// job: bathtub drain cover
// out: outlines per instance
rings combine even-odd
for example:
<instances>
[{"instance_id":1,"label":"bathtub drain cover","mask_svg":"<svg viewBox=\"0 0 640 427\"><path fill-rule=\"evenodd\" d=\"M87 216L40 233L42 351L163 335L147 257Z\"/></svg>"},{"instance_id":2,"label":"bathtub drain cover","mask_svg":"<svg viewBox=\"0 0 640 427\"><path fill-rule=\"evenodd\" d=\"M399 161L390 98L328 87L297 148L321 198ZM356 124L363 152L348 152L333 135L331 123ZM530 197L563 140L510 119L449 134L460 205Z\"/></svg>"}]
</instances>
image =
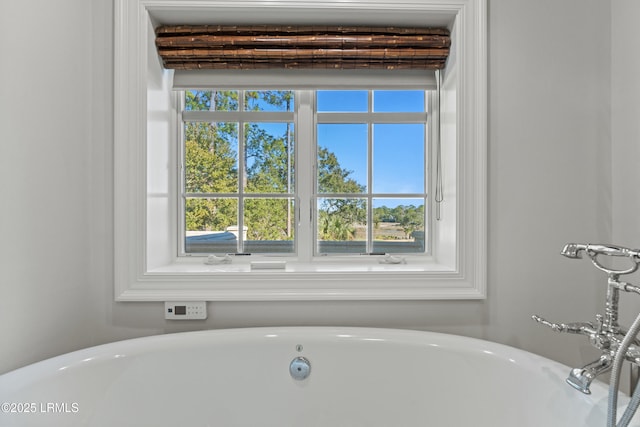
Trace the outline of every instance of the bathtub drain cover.
<instances>
[{"instance_id":1,"label":"bathtub drain cover","mask_svg":"<svg viewBox=\"0 0 640 427\"><path fill-rule=\"evenodd\" d=\"M298 357L293 359L291 363L289 368L292 378L299 381L304 380L310 375L311 366L309 360L303 357Z\"/></svg>"}]
</instances>

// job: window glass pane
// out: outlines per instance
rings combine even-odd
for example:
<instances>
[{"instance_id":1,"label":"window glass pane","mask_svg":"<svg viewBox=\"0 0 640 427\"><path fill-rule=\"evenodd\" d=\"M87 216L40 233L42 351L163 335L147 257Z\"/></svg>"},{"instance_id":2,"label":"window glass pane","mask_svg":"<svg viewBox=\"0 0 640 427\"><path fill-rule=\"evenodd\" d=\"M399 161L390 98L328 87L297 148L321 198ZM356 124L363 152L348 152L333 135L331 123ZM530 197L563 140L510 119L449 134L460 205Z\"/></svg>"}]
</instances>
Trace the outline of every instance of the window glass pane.
<instances>
[{"instance_id":1,"label":"window glass pane","mask_svg":"<svg viewBox=\"0 0 640 427\"><path fill-rule=\"evenodd\" d=\"M185 192L190 193L231 193L238 192L238 123L220 123L188 122L184 124L185 146Z\"/></svg>"},{"instance_id":2,"label":"window glass pane","mask_svg":"<svg viewBox=\"0 0 640 427\"><path fill-rule=\"evenodd\" d=\"M316 91L317 109L318 112L368 112L368 91L350 91Z\"/></svg>"},{"instance_id":3,"label":"window glass pane","mask_svg":"<svg viewBox=\"0 0 640 427\"><path fill-rule=\"evenodd\" d=\"M373 108L374 112L425 112L425 91L373 91Z\"/></svg>"},{"instance_id":4,"label":"window glass pane","mask_svg":"<svg viewBox=\"0 0 640 427\"><path fill-rule=\"evenodd\" d=\"M245 91L245 111L260 111L283 112L290 112L294 110L294 91Z\"/></svg>"},{"instance_id":5,"label":"window glass pane","mask_svg":"<svg viewBox=\"0 0 640 427\"><path fill-rule=\"evenodd\" d=\"M387 253L420 253L425 251L425 199L408 199L378 198L373 200L373 251Z\"/></svg>"},{"instance_id":6,"label":"window glass pane","mask_svg":"<svg viewBox=\"0 0 640 427\"><path fill-rule=\"evenodd\" d=\"M293 123L245 123L245 157L246 177L245 188L247 192L258 193L294 193L294 161L295 157L294 146L294 128Z\"/></svg>"},{"instance_id":7,"label":"window glass pane","mask_svg":"<svg viewBox=\"0 0 640 427\"><path fill-rule=\"evenodd\" d=\"M373 193L423 193L425 186L424 182L425 164L425 124L375 124L373 134Z\"/></svg>"},{"instance_id":8,"label":"window glass pane","mask_svg":"<svg viewBox=\"0 0 640 427\"><path fill-rule=\"evenodd\" d=\"M247 198L244 205L244 220L246 237L244 247L244 252L255 253L294 253L294 228L295 208L293 198Z\"/></svg>"},{"instance_id":9,"label":"window glass pane","mask_svg":"<svg viewBox=\"0 0 640 427\"><path fill-rule=\"evenodd\" d=\"M367 149L368 133L366 124L319 124L317 129L318 157L317 183L318 187L318 193L361 193L366 191L367 177Z\"/></svg>"},{"instance_id":10,"label":"window glass pane","mask_svg":"<svg viewBox=\"0 0 640 427\"><path fill-rule=\"evenodd\" d=\"M366 253L367 229L367 204L366 199L354 198L319 198L317 204L317 216L318 242L317 249L318 253Z\"/></svg>"},{"instance_id":11,"label":"window glass pane","mask_svg":"<svg viewBox=\"0 0 640 427\"><path fill-rule=\"evenodd\" d=\"M238 111L238 91L220 91L216 90L212 91L193 90L185 91L185 111Z\"/></svg>"},{"instance_id":12,"label":"window glass pane","mask_svg":"<svg viewBox=\"0 0 640 427\"><path fill-rule=\"evenodd\" d=\"M233 253L237 252L238 199L234 198L186 198L185 207L185 253Z\"/></svg>"}]
</instances>

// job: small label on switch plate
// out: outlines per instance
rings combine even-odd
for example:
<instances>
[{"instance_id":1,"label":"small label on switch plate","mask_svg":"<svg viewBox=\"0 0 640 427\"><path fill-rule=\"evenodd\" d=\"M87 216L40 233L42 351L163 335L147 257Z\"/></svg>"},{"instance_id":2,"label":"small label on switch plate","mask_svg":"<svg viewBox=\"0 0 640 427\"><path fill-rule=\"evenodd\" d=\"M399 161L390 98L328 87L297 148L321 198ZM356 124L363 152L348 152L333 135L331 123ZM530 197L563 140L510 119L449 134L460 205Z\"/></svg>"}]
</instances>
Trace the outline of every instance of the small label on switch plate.
<instances>
[{"instance_id":1,"label":"small label on switch plate","mask_svg":"<svg viewBox=\"0 0 640 427\"><path fill-rule=\"evenodd\" d=\"M207 318L206 301L197 301L195 302L165 302L165 319L174 320L202 320Z\"/></svg>"}]
</instances>

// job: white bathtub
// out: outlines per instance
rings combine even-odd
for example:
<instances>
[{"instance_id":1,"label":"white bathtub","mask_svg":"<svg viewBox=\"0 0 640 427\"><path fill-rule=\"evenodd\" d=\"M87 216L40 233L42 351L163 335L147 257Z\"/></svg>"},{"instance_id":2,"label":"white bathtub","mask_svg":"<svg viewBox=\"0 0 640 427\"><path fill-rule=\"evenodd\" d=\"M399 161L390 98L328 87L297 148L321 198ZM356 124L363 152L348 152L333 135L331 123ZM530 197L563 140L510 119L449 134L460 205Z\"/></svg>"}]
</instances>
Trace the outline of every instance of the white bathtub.
<instances>
[{"instance_id":1,"label":"white bathtub","mask_svg":"<svg viewBox=\"0 0 640 427\"><path fill-rule=\"evenodd\" d=\"M141 338L86 349L40 362L0 376L0 426L153 426L340 427L478 426L483 427L604 427L607 409L607 385L593 383L591 396L577 392L565 383L568 367L524 351L485 341L443 334L388 329L301 327L297 328L265 328L194 332ZM295 380L290 373L290 363L297 357L305 357L311 365L310 375L305 380Z\"/></svg>"}]
</instances>

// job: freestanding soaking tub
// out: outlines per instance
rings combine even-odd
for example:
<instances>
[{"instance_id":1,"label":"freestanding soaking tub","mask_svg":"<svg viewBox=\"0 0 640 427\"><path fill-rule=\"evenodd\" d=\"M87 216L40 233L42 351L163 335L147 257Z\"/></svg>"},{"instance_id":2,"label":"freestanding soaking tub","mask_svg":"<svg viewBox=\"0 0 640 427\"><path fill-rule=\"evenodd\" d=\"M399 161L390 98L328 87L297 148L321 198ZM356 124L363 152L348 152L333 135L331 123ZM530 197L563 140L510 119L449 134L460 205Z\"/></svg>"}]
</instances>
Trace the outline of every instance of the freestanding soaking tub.
<instances>
[{"instance_id":1,"label":"freestanding soaking tub","mask_svg":"<svg viewBox=\"0 0 640 427\"><path fill-rule=\"evenodd\" d=\"M121 426L312 427L409 427L413 426L546 427L604 427L606 423L607 386L593 383L591 395L581 394L564 383L569 367L521 350L485 341L443 334L400 330L352 328L300 327L296 328L259 328L181 333L128 340L82 350L40 362L0 376L0 426Z\"/></svg>"}]
</instances>

